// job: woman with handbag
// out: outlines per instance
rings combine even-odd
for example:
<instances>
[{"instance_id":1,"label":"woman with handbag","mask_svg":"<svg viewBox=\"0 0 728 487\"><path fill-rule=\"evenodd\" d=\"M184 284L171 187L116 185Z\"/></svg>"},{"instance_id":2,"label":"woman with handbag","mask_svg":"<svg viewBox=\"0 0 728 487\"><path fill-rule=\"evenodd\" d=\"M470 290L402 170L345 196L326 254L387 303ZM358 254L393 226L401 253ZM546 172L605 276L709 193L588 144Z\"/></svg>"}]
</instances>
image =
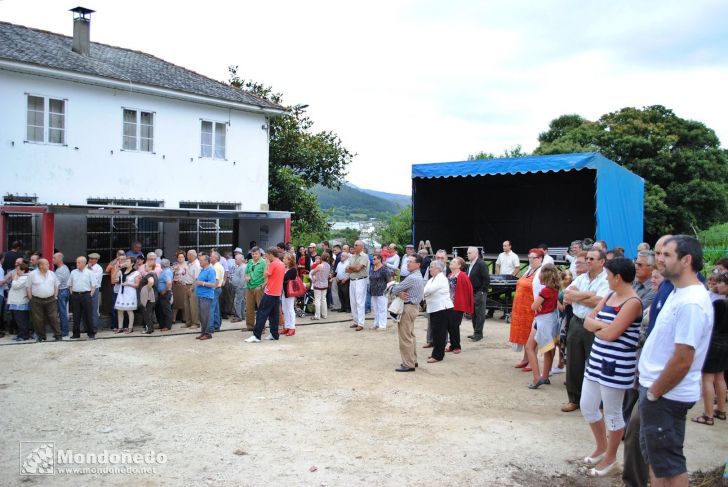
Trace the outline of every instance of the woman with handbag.
<instances>
[{"instance_id":1,"label":"woman with handbag","mask_svg":"<svg viewBox=\"0 0 728 487\"><path fill-rule=\"evenodd\" d=\"M314 268L312 267L310 274L312 279L312 286L314 289L315 315L310 319L317 320L323 318L327 318L327 313L328 309L326 300L326 296L328 289L328 280L330 272L330 257L327 251L321 255L321 262Z\"/></svg>"},{"instance_id":2,"label":"woman with handbag","mask_svg":"<svg viewBox=\"0 0 728 487\"><path fill-rule=\"evenodd\" d=\"M293 293L292 285L298 281L302 287L303 283L300 279L297 268L296 258L292 253L287 253L284 257L283 262L286 267L286 271L283 280L283 291L284 295L283 304L283 312L285 323L285 328L281 335L286 336L294 336L296 331L295 328L296 322L295 303L296 297Z\"/></svg>"}]
</instances>

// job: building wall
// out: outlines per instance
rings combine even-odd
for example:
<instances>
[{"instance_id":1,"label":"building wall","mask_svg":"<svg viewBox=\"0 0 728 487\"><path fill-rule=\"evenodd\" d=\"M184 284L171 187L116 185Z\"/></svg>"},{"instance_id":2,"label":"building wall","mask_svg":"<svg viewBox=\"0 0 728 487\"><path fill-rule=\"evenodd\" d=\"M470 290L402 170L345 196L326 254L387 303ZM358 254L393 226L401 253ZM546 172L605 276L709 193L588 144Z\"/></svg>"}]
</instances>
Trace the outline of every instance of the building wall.
<instances>
[{"instance_id":1,"label":"building wall","mask_svg":"<svg viewBox=\"0 0 728 487\"><path fill-rule=\"evenodd\" d=\"M37 194L40 203L85 204L89 197L164 200L164 207L179 208L179 201L238 202L242 210L257 211L267 202L268 174L268 136L263 115L117 90L61 80L0 70L0 163L3 173L0 186L1 194ZM27 94L66 99L66 138L64 146L26 142ZM122 107L154 112L154 153L122 150ZM228 123L226 142L226 160L200 158L201 119Z\"/></svg>"},{"instance_id":2,"label":"building wall","mask_svg":"<svg viewBox=\"0 0 728 487\"><path fill-rule=\"evenodd\" d=\"M241 220L239 223L239 246L245 251L249 250L249 242L253 240L257 242L258 246L265 250L265 249L278 243L284 240L285 230L285 220L281 219L255 219L253 220Z\"/></svg>"}]
</instances>

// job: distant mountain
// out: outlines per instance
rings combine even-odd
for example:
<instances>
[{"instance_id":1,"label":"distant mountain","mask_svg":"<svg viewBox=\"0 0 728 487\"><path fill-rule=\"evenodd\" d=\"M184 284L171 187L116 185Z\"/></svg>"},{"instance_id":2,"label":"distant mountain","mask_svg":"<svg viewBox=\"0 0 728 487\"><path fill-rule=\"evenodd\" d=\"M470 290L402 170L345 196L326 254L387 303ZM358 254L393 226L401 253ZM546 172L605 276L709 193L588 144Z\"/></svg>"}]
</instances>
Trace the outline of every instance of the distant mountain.
<instances>
[{"instance_id":1,"label":"distant mountain","mask_svg":"<svg viewBox=\"0 0 728 487\"><path fill-rule=\"evenodd\" d=\"M411 195L406 195L390 193L384 192L361 188L356 188L361 191L370 195L378 197L397 204L400 208L411 204Z\"/></svg>"},{"instance_id":2,"label":"distant mountain","mask_svg":"<svg viewBox=\"0 0 728 487\"><path fill-rule=\"evenodd\" d=\"M400 208L409 204L409 196L385 193L361 189L347 183L338 191L318 185L313 187L310 191L317 197L321 209L330 214L331 218L335 220L345 219L349 220L375 218L379 219L398 212Z\"/></svg>"}]
</instances>

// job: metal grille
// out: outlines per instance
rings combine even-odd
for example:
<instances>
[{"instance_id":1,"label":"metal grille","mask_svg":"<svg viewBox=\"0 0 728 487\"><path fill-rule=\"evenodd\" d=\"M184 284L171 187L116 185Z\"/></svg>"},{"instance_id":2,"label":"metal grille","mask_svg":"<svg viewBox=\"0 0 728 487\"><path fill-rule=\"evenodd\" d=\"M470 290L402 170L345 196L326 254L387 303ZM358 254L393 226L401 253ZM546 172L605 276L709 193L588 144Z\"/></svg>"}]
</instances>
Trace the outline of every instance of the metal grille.
<instances>
[{"instance_id":1,"label":"metal grille","mask_svg":"<svg viewBox=\"0 0 728 487\"><path fill-rule=\"evenodd\" d=\"M209 251L214 248L229 247L233 244L233 219L180 219L180 231L179 238L180 248L185 250L192 249L199 251ZM193 209L238 210L238 204L231 203L197 202L180 202L180 208Z\"/></svg>"},{"instance_id":2,"label":"metal grille","mask_svg":"<svg viewBox=\"0 0 728 487\"><path fill-rule=\"evenodd\" d=\"M138 240L142 243L142 248L147 251L162 247L162 223L139 217L103 216L88 216L87 221L87 249L89 253L94 252L101 254L101 262L113 260L116 250L121 249L127 250L131 247L132 243ZM162 207L164 202L152 200L121 200L99 199L88 199L86 203L96 205L115 205L149 207Z\"/></svg>"},{"instance_id":3,"label":"metal grille","mask_svg":"<svg viewBox=\"0 0 728 487\"><path fill-rule=\"evenodd\" d=\"M40 250L40 238L41 214L6 213L6 237L5 248L9 248L14 241L21 241L23 250L32 251Z\"/></svg>"}]
</instances>

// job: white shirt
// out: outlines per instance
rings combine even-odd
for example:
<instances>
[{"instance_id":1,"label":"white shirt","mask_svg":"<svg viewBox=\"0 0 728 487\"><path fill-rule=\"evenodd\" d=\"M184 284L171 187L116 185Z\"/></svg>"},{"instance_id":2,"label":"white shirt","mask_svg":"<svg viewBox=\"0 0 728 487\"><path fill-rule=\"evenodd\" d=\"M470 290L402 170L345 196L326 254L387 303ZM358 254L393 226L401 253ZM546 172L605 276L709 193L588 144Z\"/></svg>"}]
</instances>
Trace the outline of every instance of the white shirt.
<instances>
[{"instance_id":1,"label":"white shirt","mask_svg":"<svg viewBox=\"0 0 728 487\"><path fill-rule=\"evenodd\" d=\"M336 272L336 276L337 280L341 281L347 279L349 279L349 275L350 274L346 273L346 268L348 267L349 263L349 259L345 260L343 260L337 265Z\"/></svg>"},{"instance_id":2,"label":"white shirt","mask_svg":"<svg viewBox=\"0 0 728 487\"><path fill-rule=\"evenodd\" d=\"M577 277L569 287L575 288L579 291L585 292L592 292L601 297L603 297L607 295L609 291L609 285L607 279L607 273L604 269L599 275L592 280L588 272ZM574 302L572 306L574 314L579 318L584 319L594 308L580 303Z\"/></svg>"},{"instance_id":3,"label":"white shirt","mask_svg":"<svg viewBox=\"0 0 728 487\"><path fill-rule=\"evenodd\" d=\"M667 399L684 402L694 402L700 399L701 391L701 371L710 343L714 319L713 308L707 291L701 283L681 288L676 288L667 299L655 322L655 326L645 342L639 361L639 381L642 386L648 388L656 381L674 354L676 344L688 345L695 350L694 359L687 374L680 383L664 395Z\"/></svg>"},{"instance_id":4,"label":"white shirt","mask_svg":"<svg viewBox=\"0 0 728 487\"><path fill-rule=\"evenodd\" d=\"M573 279L577 274L576 265L577 257L572 255L566 254L565 259L570 263L569 270L571 273Z\"/></svg>"},{"instance_id":5,"label":"white shirt","mask_svg":"<svg viewBox=\"0 0 728 487\"><path fill-rule=\"evenodd\" d=\"M400 257L399 255L395 253L394 255L387 258L385 264L386 266L394 271L398 269L400 265Z\"/></svg>"},{"instance_id":6,"label":"white shirt","mask_svg":"<svg viewBox=\"0 0 728 487\"><path fill-rule=\"evenodd\" d=\"M427 312L432 313L453 307L453 303L450 297L449 286L449 282L444 272L441 272L434 277L428 280L424 287L424 297L427 303Z\"/></svg>"},{"instance_id":7,"label":"white shirt","mask_svg":"<svg viewBox=\"0 0 728 487\"><path fill-rule=\"evenodd\" d=\"M403 278L409 275L410 273L408 269L407 268L408 257L415 255L416 254L409 255L405 254L402 258L401 260L400 271L400 277Z\"/></svg>"},{"instance_id":8,"label":"white shirt","mask_svg":"<svg viewBox=\"0 0 728 487\"><path fill-rule=\"evenodd\" d=\"M45 276L37 269L29 273L28 285L31 289L32 296L39 298L48 298L54 296L55 294L56 287L59 286L59 281L54 272L50 270L46 271Z\"/></svg>"},{"instance_id":9,"label":"white shirt","mask_svg":"<svg viewBox=\"0 0 728 487\"><path fill-rule=\"evenodd\" d=\"M92 272L86 266L82 271L78 269L74 269L71 273L69 278L68 285L72 292L85 292L90 291L95 288L95 278Z\"/></svg>"},{"instance_id":10,"label":"white shirt","mask_svg":"<svg viewBox=\"0 0 728 487\"><path fill-rule=\"evenodd\" d=\"M193 261L187 263L187 272L184 278L183 282L187 285L194 284L201 271L201 267L197 258Z\"/></svg>"},{"instance_id":11,"label":"white shirt","mask_svg":"<svg viewBox=\"0 0 728 487\"><path fill-rule=\"evenodd\" d=\"M0 281L2 281L3 280L5 276L5 272L3 268L0 265ZM3 292L6 288L7 290L7 284L2 284L4 285L0 286L0 292Z\"/></svg>"},{"instance_id":12,"label":"white shirt","mask_svg":"<svg viewBox=\"0 0 728 487\"><path fill-rule=\"evenodd\" d=\"M532 289L534 300L538 297L540 293L546 286L541 283L540 278L540 273L543 267L542 264L536 271L534 278L532 282Z\"/></svg>"},{"instance_id":13,"label":"white shirt","mask_svg":"<svg viewBox=\"0 0 728 487\"><path fill-rule=\"evenodd\" d=\"M512 250L507 252L501 252L498 257L496 261L496 265L499 266L500 271L498 272L502 275L513 275L515 270L520 267L520 260L517 255Z\"/></svg>"},{"instance_id":14,"label":"white shirt","mask_svg":"<svg viewBox=\"0 0 728 487\"><path fill-rule=\"evenodd\" d=\"M27 295L28 275L17 276L17 279L13 279L8 296L7 304L10 305L12 304L17 305L27 304L29 301Z\"/></svg>"},{"instance_id":15,"label":"white shirt","mask_svg":"<svg viewBox=\"0 0 728 487\"><path fill-rule=\"evenodd\" d=\"M100 289L103 276L103 269L98 263L91 266L87 266L93 274L95 287Z\"/></svg>"},{"instance_id":16,"label":"white shirt","mask_svg":"<svg viewBox=\"0 0 728 487\"><path fill-rule=\"evenodd\" d=\"M550 264L554 265L555 264L554 260L549 254L545 254L544 258L542 263L545 265L546 264Z\"/></svg>"}]
</instances>

